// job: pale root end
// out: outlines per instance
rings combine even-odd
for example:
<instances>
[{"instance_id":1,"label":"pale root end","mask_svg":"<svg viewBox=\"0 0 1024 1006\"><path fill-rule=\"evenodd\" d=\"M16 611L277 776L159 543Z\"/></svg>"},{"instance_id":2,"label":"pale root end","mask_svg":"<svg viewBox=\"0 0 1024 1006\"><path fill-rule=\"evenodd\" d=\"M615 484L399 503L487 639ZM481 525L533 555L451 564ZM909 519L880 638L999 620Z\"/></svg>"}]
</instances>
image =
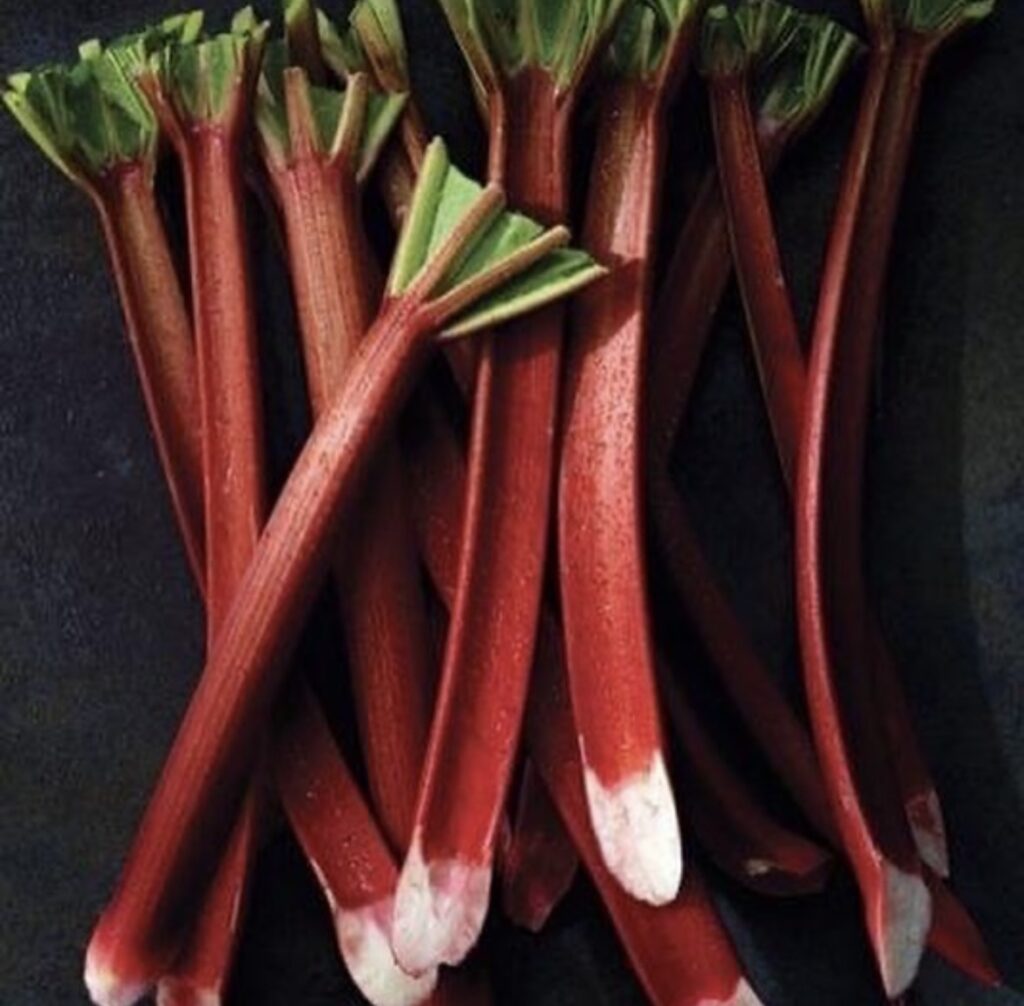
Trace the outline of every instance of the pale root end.
<instances>
[{"instance_id":1,"label":"pale root end","mask_svg":"<svg viewBox=\"0 0 1024 1006\"><path fill-rule=\"evenodd\" d=\"M921 859L935 874L944 879L949 877L950 871L948 847L943 814L938 796L933 789L925 794L914 798L906 804L906 813L916 848Z\"/></svg>"},{"instance_id":2,"label":"pale root end","mask_svg":"<svg viewBox=\"0 0 1024 1006\"><path fill-rule=\"evenodd\" d=\"M932 921L932 903L928 888L920 876L900 870L891 863L885 861L881 878L884 886L877 923L871 935L875 943L884 987L889 998L896 999L908 989L915 979L926 944Z\"/></svg>"},{"instance_id":3,"label":"pale root end","mask_svg":"<svg viewBox=\"0 0 1024 1006\"><path fill-rule=\"evenodd\" d=\"M657 906L669 903L676 897L682 881L683 867L682 846L674 798L660 750L653 757L648 768L609 788L604 787L588 764L584 753L584 780L591 822L605 863L624 889L638 900Z\"/></svg>"},{"instance_id":4,"label":"pale root end","mask_svg":"<svg viewBox=\"0 0 1024 1006\"><path fill-rule=\"evenodd\" d=\"M402 969L413 975L425 973L442 964L456 965L462 961L476 943L485 919L489 902L492 871L489 865L469 863L459 859L424 861L420 836L416 834L413 840L401 874L396 892L393 927L393 950Z\"/></svg>"},{"instance_id":5,"label":"pale root end","mask_svg":"<svg viewBox=\"0 0 1024 1006\"><path fill-rule=\"evenodd\" d=\"M84 979L91 1001L98 1006L133 1006L143 998L151 989L150 982L128 981L117 975L93 944L87 952L84 974Z\"/></svg>"},{"instance_id":6,"label":"pale root end","mask_svg":"<svg viewBox=\"0 0 1024 1006\"><path fill-rule=\"evenodd\" d=\"M426 1001L433 993L437 980L437 970L428 970L417 978L407 974L397 964L391 946L391 931L394 907L393 899L388 898L363 908L349 911L339 909L335 915L336 930L341 953L352 979L369 1002L375 1006L415 1006Z\"/></svg>"},{"instance_id":7,"label":"pale root end","mask_svg":"<svg viewBox=\"0 0 1024 1006\"><path fill-rule=\"evenodd\" d=\"M718 1001L714 1004L707 1002L704 1006L763 1006L763 1003L745 979L741 978L737 984L735 992L729 999Z\"/></svg>"},{"instance_id":8,"label":"pale root end","mask_svg":"<svg viewBox=\"0 0 1024 1006\"><path fill-rule=\"evenodd\" d=\"M211 989L200 989L188 984L177 982L172 979L167 981L163 981L159 984L156 998L156 1006L222 1006L223 998L219 991Z\"/></svg>"}]
</instances>

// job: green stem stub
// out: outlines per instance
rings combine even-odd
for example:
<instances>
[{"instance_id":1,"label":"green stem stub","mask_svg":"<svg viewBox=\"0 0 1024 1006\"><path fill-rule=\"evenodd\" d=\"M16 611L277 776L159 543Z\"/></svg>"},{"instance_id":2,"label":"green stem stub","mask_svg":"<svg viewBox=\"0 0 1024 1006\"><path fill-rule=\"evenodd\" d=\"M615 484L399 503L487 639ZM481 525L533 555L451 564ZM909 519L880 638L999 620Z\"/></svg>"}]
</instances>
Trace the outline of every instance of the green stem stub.
<instances>
[{"instance_id":1,"label":"green stem stub","mask_svg":"<svg viewBox=\"0 0 1024 1006\"><path fill-rule=\"evenodd\" d=\"M776 0L747 0L734 10L718 4L709 11L704 23L701 56L702 69L711 77L750 73L761 116L787 128L799 129L810 123L827 103L838 81L860 48L857 37L823 15L806 14Z\"/></svg>"},{"instance_id":2,"label":"green stem stub","mask_svg":"<svg viewBox=\"0 0 1024 1006\"><path fill-rule=\"evenodd\" d=\"M561 93L571 92L604 50L628 0L440 0L454 34L470 66L478 99L484 106L500 88L501 80L529 67L540 68L549 73Z\"/></svg>"},{"instance_id":3,"label":"green stem stub","mask_svg":"<svg viewBox=\"0 0 1024 1006\"><path fill-rule=\"evenodd\" d=\"M828 103L839 80L863 48L857 37L823 15L801 14L790 44L769 65L764 75L756 83L761 117L776 124L802 131L816 118Z\"/></svg>"},{"instance_id":4,"label":"green stem stub","mask_svg":"<svg viewBox=\"0 0 1024 1006\"><path fill-rule=\"evenodd\" d=\"M76 184L88 186L93 180L123 163L154 163L159 132L155 118L135 82L136 73L154 53L165 45L195 40L202 28L202 13L197 11L171 17L148 29L118 39L104 46L99 40L88 40L79 46L80 61L73 66L49 65L10 76L4 98L6 106L49 159Z\"/></svg>"},{"instance_id":5,"label":"green stem stub","mask_svg":"<svg viewBox=\"0 0 1024 1006\"><path fill-rule=\"evenodd\" d=\"M995 0L896 0L897 16L900 26L915 33L945 38L968 26L989 16L995 7Z\"/></svg>"},{"instance_id":6,"label":"green stem stub","mask_svg":"<svg viewBox=\"0 0 1024 1006\"><path fill-rule=\"evenodd\" d=\"M392 266L388 289L391 296L414 295L424 301L443 337L462 336L505 321L574 292L605 273L585 252L565 247L569 234L561 227L546 229L527 217L505 210L501 191L493 186L482 187L451 166L443 141L435 140L427 151Z\"/></svg>"},{"instance_id":7,"label":"green stem stub","mask_svg":"<svg viewBox=\"0 0 1024 1006\"><path fill-rule=\"evenodd\" d=\"M51 66L12 76L3 97L7 107L39 147L60 170L77 184L85 186L120 164L135 162L155 163L158 131L152 114L132 83L107 52L81 62L73 67Z\"/></svg>"},{"instance_id":8,"label":"green stem stub","mask_svg":"<svg viewBox=\"0 0 1024 1006\"><path fill-rule=\"evenodd\" d=\"M353 74L344 90L313 86L302 68L284 66L286 56L281 44L271 44L268 51L255 102L255 118L260 141L270 162L283 169L299 155L312 154L328 162L347 162L360 182L369 174L401 114L405 96L379 93L372 88L365 74Z\"/></svg>"},{"instance_id":9,"label":"green stem stub","mask_svg":"<svg viewBox=\"0 0 1024 1006\"><path fill-rule=\"evenodd\" d=\"M629 4L621 16L608 49L608 64L612 76L649 80L654 80L664 75L674 61L675 52L685 31L699 19L706 5L704 0L637 0Z\"/></svg>"},{"instance_id":10,"label":"green stem stub","mask_svg":"<svg viewBox=\"0 0 1024 1006\"><path fill-rule=\"evenodd\" d=\"M232 30L206 39L172 43L153 54L149 62L149 72L161 95L181 122L193 124L204 123L236 124L241 121L262 55L268 27L267 22L257 22L250 8L238 12L232 23Z\"/></svg>"}]
</instances>

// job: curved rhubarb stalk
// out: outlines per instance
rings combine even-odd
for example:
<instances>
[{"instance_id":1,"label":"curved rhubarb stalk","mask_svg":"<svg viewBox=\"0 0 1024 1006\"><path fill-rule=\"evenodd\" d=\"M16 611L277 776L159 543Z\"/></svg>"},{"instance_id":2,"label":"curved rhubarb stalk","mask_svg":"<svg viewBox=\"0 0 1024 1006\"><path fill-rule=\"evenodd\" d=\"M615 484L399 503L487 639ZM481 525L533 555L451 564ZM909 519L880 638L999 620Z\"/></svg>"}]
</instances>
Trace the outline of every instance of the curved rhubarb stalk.
<instances>
[{"instance_id":1,"label":"curved rhubarb stalk","mask_svg":"<svg viewBox=\"0 0 1024 1006\"><path fill-rule=\"evenodd\" d=\"M669 904L656 908L638 901L627 894L606 866L591 827L567 681L561 667L557 629L550 619L544 619L539 636L537 662L526 721L527 741L532 758L602 898L636 974L653 1004L662 1006L758 1006L761 1002L746 980L730 940L707 893L697 868L690 864L679 894Z\"/></svg>"},{"instance_id":2,"label":"curved rhubarb stalk","mask_svg":"<svg viewBox=\"0 0 1024 1006\"><path fill-rule=\"evenodd\" d=\"M930 898L892 775L885 743L879 731L868 676L848 666L842 702L833 690L841 687L835 679L823 690L812 650L805 671L810 712L824 777L845 849L860 887L869 935L887 992L894 998L912 984L932 920ZM721 177L730 224L735 261L758 354L766 397L784 470L791 475L804 407L804 372L798 327L786 288L763 177L757 159L757 144L747 93L747 53L742 24L722 8L713 9L706 24L704 52Z\"/></svg>"},{"instance_id":3,"label":"curved rhubarb stalk","mask_svg":"<svg viewBox=\"0 0 1024 1006\"><path fill-rule=\"evenodd\" d=\"M159 133L154 117L113 50L86 43L82 61L72 69L54 66L12 76L3 102L48 158L78 187L90 197L100 217L136 369L156 447L190 567L200 580L204 569L202 489L190 476L200 468L201 447L195 365L189 317L153 189ZM156 28L118 43L147 53L170 38L188 39L200 28L201 14L169 19Z\"/></svg>"},{"instance_id":4,"label":"curved rhubarb stalk","mask_svg":"<svg viewBox=\"0 0 1024 1006\"><path fill-rule=\"evenodd\" d=\"M413 972L462 959L477 940L488 906L498 821L505 803L519 738L541 598L547 548L563 312L557 306L485 339L474 401L468 496L459 577L412 841L396 895L395 951L400 964ZM502 49L492 11L453 0L444 7L479 81L489 81L483 99L502 93L509 118L506 175L511 200L547 221L564 219L568 195L568 125L579 78L608 32L620 2L564 3L555 16L540 19L535 3L523 4L514 20L524 48ZM538 145L548 152L543 160L533 155ZM492 163L499 145L492 134ZM488 46L499 45L493 61ZM478 16L489 24L484 35Z\"/></svg>"},{"instance_id":5,"label":"curved rhubarb stalk","mask_svg":"<svg viewBox=\"0 0 1024 1006\"><path fill-rule=\"evenodd\" d=\"M642 984L657 1006L675 1006L679 1003L731 1003L737 1006L755 1006L758 1001L743 978L726 936L695 872L691 869L681 893L671 905L656 910L629 897L604 864L590 825L582 781L582 768L559 643L560 631L549 611L542 614L526 727L527 752L599 891ZM406 454L412 469L421 552L431 577L446 606L454 600L459 558L459 530L465 497L465 461L447 420L427 396L417 395L405 432ZM693 952L694 946L707 950L707 958Z\"/></svg>"},{"instance_id":6,"label":"curved rhubarb stalk","mask_svg":"<svg viewBox=\"0 0 1024 1006\"><path fill-rule=\"evenodd\" d=\"M762 893L777 896L789 896L820 891L831 874L832 856L819 846L777 823L763 810L756 797L726 763L692 709L685 691L671 670L663 663L658 670L665 707L682 749L679 761L680 788L688 820L710 857L727 873L745 886Z\"/></svg>"},{"instance_id":7,"label":"curved rhubarb stalk","mask_svg":"<svg viewBox=\"0 0 1024 1006\"><path fill-rule=\"evenodd\" d=\"M922 3L908 5L880 105L867 95L840 196L840 234L828 252L846 260L826 267L827 294L815 330L808 375L805 419L796 487L797 598L806 683L813 725L835 805L856 810L859 789L873 781L864 772L875 767L859 760L872 745L870 707L872 688L885 694L877 673L870 682L861 668L878 652L871 636L862 557L863 466L873 349L894 225L928 61L939 44L962 26L987 14L992 3ZM881 808L873 806L874 821L852 814L839 818L844 842L857 870L869 913L869 926L888 992L895 996L912 982L928 928L926 889L898 847L879 861L873 825ZM844 726L841 709L856 715L854 723Z\"/></svg>"},{"instance_id":8,"label":"curved rhubarb stalk","mask_svg":"<svg viewBox=\"0 0 1024 1006\"><path fill-rule=\"evenodd\" d=\"M656 335L652 343L648 485L655 528L672 578L737 707L781 779L820 833L835 841L833 824L814 752L804 727L767 669L763 666L724 594L717 584L669 475L669 455L693 384L714 313L728 278L730 266L726 220L714 177L708 177L702 187L673 256L654 319ZM766 174L771 174L788 144L820 111L831 89L824 91L820 103L805 86L795 91L782 75L763 97L757 125L761 163ZM929 878L937 909L928 945L971 976L992 973L987 951L973 923L948 891ZM879 92L889 58L875 46L868 74L868 90ZM798 72L795 79L805 85L807 77ZM904 783L904 797L916 790ZM837 226L831 238L834 242L840 233ZM908 760L905 751L896 765ZM940 891L944 910L938 909Z\"/></svg>"},{"instance_id":9,"label":"curved rhubarb stalk","mask_svg":"<svg viewBox=\"0 0 1024 1006\"><path fill-rule=\"evenodd\" d=\"M845 644L861 648L857 659L869 661L896 772L905 798L911 829L922 858L941 875L947 875L949 866L941 807L921 751L914 740L907 703L875 617L868 607L861 558L864 447L868 418L870 367L883 294L889 246L924 76L933 51L962 27L987 16L995 4L991 0L911 3L894 18L893 5L883 0L865 0L865 14L876 36L874 61L887 64L870 78L864 101L872 103L876 126L847 173L826 255L814 328L814 340L840 341L840 351L849 361L826 361L832 350L822 350L819 360L844 375L835 392L827 392L836 402L823 404L815 422L833 425L832 433L815 432L832 438L837 445L830 452L834 466L836 513L831 517L843 582L831 585L837 596L835 620L848 628L861 624ZM871 170L890 172L875 178ZM825 410L832 410L834 419L825 419ZM893 30L898 27L894 51ZM871 160L882 165L873 170Z\"/></svg>"},{"instance_id":10,"label":"curved rhubarb stalk","mask_svg":"<svg viewBox=\"0 0 1024 1006\"><path fill-rule=\"evenodd\" d=\"M750 156L749 117L742 111L743 93L725 94L729 87L742 92L742 81L719 79L713 93L713 106L721 113L716 117L734 252L767 403L785 480L790 487L794 480L804 404L805 368L798 326L787 294L762 174ZM868 630L872 652L871 663L875 688L886 697L880 716L909 823L920 855L942 876L948 875L948 859L941 809L935 788L918 744L899 678L873 613L868 612ZM886 41L874 47L865 90L865 100L877 109L888 68L890 45ZM815 62L815 72L828 75L831 71L826 59ZM768 116L784 113L777 100L768 102ZM835 242L842 242L849 229L841 227ZM831 56L839 61L845 58L838 45Z\"/></svg>"},{"instance_id":11,"label":"curved rhubarb stalk","mask_svg":"<svg viewBox=\"0 0 1024 1006\"><path fill-rule=\"evenodd\" d=\"M819 834L832 839L834 826L810 737L780 687L761 662L745 630L717 581L670 476L670 457L716 311L731 271L727 223L716 176L706 177L678 241L652 319L651 356L649 374L647 481L652 521L668 570L706 649L741 716L774 769ZM796 44L793 30L801 21L783 12L776 20L788 27L785 50L768 65L758 80L763 95L757 127L761 159L766 171L773 171L791 142L812 124L831 98L839 73L810 75L814 48ZM758 44L765 45L772 6L758 9L761 21ZM849 50L841 35L835 38L839 51ZM835 31L822 22L827 37Z\"/></svg>"},{"instance_id":12,"label":"curved rhubarb stalk","mask_svg":"<svg viewBox=\"0 0 1024 1006\"><path fill-rule=\"evenodd\" d=\"M387 432L439 332L448 337L471 333L573 292L602 273L585 254L559 248L568 238L564 229L545 230L524 217L502 211L502 192L494 186L482 190L450 167L443 144L435 140L426 159L393 265L384 307L354 357L343 385L315 428L275 506L229 614L217 638L126 863L114 898L101 918L89 947L86 972L111 992L110 1001L129 1001L142 995L173 957L192 892L208 873L212 850L227 833L291 647L329 563L331 541L353 505L375 449Z\"/></svg>"},{"instance_id":13,"label":"curved rhubarb stalk","mask_svg":"<svg viewBox=\"0 0 1024 1006\"><path fill-rule=\"evenodd\" d=\"M684 0L656 10L634 6L623 20L610 52L611 79L602 92L594 167L588 192L583 241L597 257L615 264L608 277L581 297L574 306L567 362L558 495L559 569L568 672L592 824L607 864L630 894L656 905L673 900L682 878L682 849L675 803L665 764L655 680L655 659L648 614L641 487L641 413L651 261L665 144L665 110L686 63L701 5Z\"/></svg>"}]
</instances>

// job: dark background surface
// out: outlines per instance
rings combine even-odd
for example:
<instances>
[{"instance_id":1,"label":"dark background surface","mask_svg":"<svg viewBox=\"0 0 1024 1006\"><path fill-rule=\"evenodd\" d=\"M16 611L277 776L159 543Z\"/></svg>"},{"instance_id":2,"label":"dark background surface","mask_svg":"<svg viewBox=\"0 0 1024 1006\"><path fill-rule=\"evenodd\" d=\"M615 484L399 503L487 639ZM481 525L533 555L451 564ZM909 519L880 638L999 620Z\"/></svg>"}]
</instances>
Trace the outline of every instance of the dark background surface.
<instances>
[{"instance_id":1,"label":"dark background surface","mask_svg":"<svg viewBox=\"0 0 1024 1006\"><path fill-rule=\"evenodd\" d=\"M201 612L177 543L92 211L3 115L0 119L0 738L0 1004L50 1006L86 1001L79 983L82 950L177 723L201 660ZM884 623L900 662L950 821L955 887L982 925L1012 986L1024 989L1024 559L1024 4L1003 0L994 18L942 58L930 81L900 225L878 388L870 486L871 561ZM681 475L706 539L765 652L792 677L785 513L735 297L724 307L679 458ZM842 876L825 895L795 903L763 902L717 880L720 902L765 1006L864 1006L882 1001L858 927L856 893ZM260 865L233 1000L250 1006L305 1006L357 1002L334 957L324 912L292 842L282 836L269 843ZM539 939L494 925L485 942L499 1002L509 1004L622 1004L642 1002L593 894L580 884ZM808 312L837 172L858 91L851 78L823 124L790 160L775 189L791 282ZM81 37L116 35L168 12L165 0L121 4L59 0L34 8L1 0L0 66L5 72L69 54ZM430 0L405 2L416 81L435 126L453 139L457 157L472 164L480 149L458 57ZM283 460L303 432L287 285L264 228L255 240L268 371L280 377L270 405L278 454ZM929 958L919 983L919 1002L931 1006L988 1006L1024 1001L1012 991L983 992ZM801 3L858 24L853 2ZM214 22L231 4L209 3ZM672 167L669 188L678 191L682 172Z\"/></svg>"}]
</instances>

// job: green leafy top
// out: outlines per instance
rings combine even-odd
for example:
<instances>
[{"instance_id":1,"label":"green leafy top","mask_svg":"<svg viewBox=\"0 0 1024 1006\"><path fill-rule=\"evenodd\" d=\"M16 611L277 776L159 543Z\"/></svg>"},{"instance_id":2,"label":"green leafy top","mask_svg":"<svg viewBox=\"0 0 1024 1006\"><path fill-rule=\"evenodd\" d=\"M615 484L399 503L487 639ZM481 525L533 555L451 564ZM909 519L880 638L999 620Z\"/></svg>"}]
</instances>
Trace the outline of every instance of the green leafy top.
<instances>
[{"instance_id":1,"label":"green leafy top","mask_svg":"<svg viewBox=\"0 0 1024 1006\"><path fill-rule=\"evenodd\" d=\"M193 40L202 28L202 13L198 11L175 16L141 32L119 38L105 46L95 39L81 43L79 62L73 66L49 65L10 76L4 96L4 103L45 154L65 175L86 188L100 175L123 163L144 162L153 167L159 131L151 110L135 84L135 71L152 53L168 43Z\"/></svg>"},{"instance_id":2,"label":"green leafy top","mask_svg":"<svg viewBox=\"0 0 1024 1006\"><path fill-rule=\"evenodd\" d=\"M405 104L403 95L382 94L371 88L365 74L352 74L344 90L313 86L303 68L285 66L284 46L274 44L269 47L255 102L255 119L262 146L271 163L284 168L300 153L312 153L327 161L348 163L360 181L370 173Z\"/></svg>"},{"instance_id":3,"label":"green leafy top","mask_svg":"<svg viewBox=\"0 0 1024 1006\"><path fill-rule=\"evenodd\" d=\"M497 186L482 187L452 167L442 140L436 140L428 147L393 261L387 289L392 296L414 293L428 303L432 319L446 338L465 335L502 322L574 292L602 275L604 271L583 251L567 248L568 232L562 227L546 229L527 217L505 210L503 195Z\"/></svg>"},{"instance_id":4,"label":"green leafy top","mask_svg":"<svg viewBox=\"0 0 1024 1006\"><path fill-rule=\"evenodd\" d=\"M760 113L766 119L796 129L802 129L814 119L828 102L839 80L861 48L857 37L823 15L800 14L798 27L786 49L776 55L763 79L758 82Z\"/></svg>"},{"instance_id":5,"label":"green leafy top","mask_svg":"<svg viewBox=\"0 0 1024 1006\"><path fill-rule=\"evenodd\" d=\"M984 19L992 12L995 6L995 0L896 0L897 16L901 25L907 29L919 33L946 37L974 22Z\"/></svg>"},{"instance_id":6,"label":"green leafy top","mask_svg":"<svg viewBox=\"0 0 1024 1006\"><path fill-rule=\"evenodd\" d=\"M609 47L608 62L613 75L649 79L661 75L673 61L672 57L685 29L695 22L705 8L705 0L632 0L621 16Z\"/></svg>"},{"instance_id":7,"label":"green leafy top","mask_svg":"<svg viewBox=\"0 0 1024 1006\"><path fill-rule=\"evenodd\" d=\"M777 0L747 0L732 11L723 4L717 4L709 10L704 20L701 44L701 65L703 72L710 75L743 73L753 65L767 66L789 49L799 31L804 15L794 8Z\"/></svg>"},{"instance_id":8,"label":"green leafy top","mask_svg":"<svg viewBox=\"0 0 1024 1006\"><path fill-rule=\"evenodd\" d=\"M485 105L489 95L498 90L503 76L512 76L528 66L539 67L550 73L560 91L568 92L577 84L604 49L627 0L439 0L470 67L478 99Z\"/></svg>"},{"instance_id":9,"label":"green leafy top","mask_svg":"<svg viewBox=\"0 0 1024 1006\"><path fill-rule=\"evenodd\" d=\"M268 22L258 22L251 8L245 8L233 18L231 30L208 38L174 42L154 53L149 62L147 80L158 93L158 101L180 121L187 123L209 122L236 123L241 119L262 58L268 27Z\"/></svg>"}]
</instances>

